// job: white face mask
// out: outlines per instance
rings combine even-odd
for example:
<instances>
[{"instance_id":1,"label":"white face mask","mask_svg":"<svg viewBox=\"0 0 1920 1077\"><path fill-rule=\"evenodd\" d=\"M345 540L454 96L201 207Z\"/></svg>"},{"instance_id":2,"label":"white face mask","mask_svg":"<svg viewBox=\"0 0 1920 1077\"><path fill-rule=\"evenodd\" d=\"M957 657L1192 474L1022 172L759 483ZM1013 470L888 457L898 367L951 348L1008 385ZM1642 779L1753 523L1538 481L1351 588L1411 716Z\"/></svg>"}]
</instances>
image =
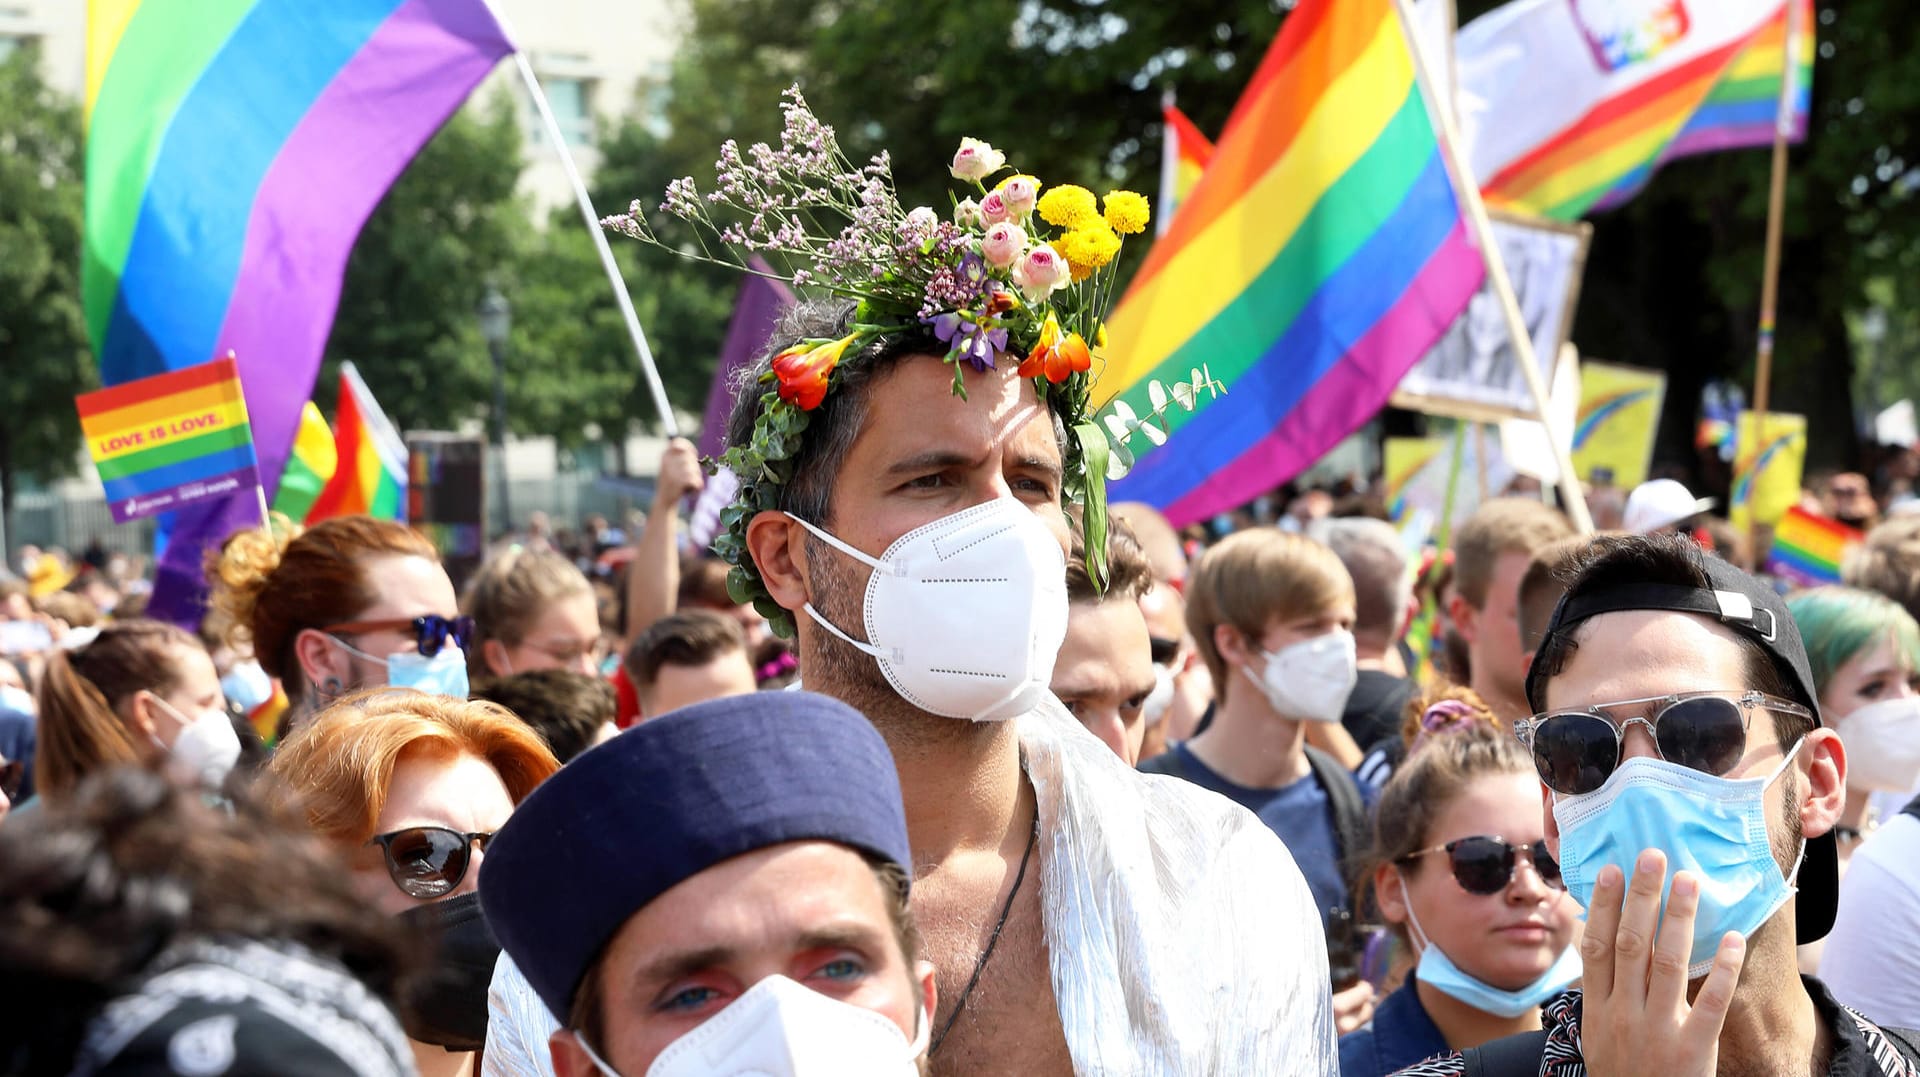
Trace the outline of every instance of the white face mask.
<instances>
[{"instance_id":1,"label":"white face mask","mask_svg":"<svg viewBox=\"0 0 1920 1077\"><path fill-rule=\"evenodd\" d=\"M649 1067L646 1077L916 1077L916 1061L927 1049L930 1027L923 1013L916 1019L919 1031L912 1044L886 1016L811 990L781 975L766 977L710 1019L671 1043ZM583 1038L578 1041L605 1077L621 1077Z\"/></svg>"},{"instance_id":2,"label":"white face mask","mask_svg":"<svg viewBox=\"0 0 1920 1077\"><path fill-rule=\"evenodd\" d=\"M1068 613L1064 557L1056 537L1025 504L1004 497L980 504L907 532L876 560L799 517L792 518L838 551L873 568L864 599L866 642L855 640L825 619L809 601L804 611L828 631L875 659L889 683L904 700L929 713L977 721L1004 721L1033 709L1045 696L1067 627Z\"/></svg>"},{"instance_id":3,"label":"white face mask","mask_svg":"<svg viewBox=\"0 0 1920 1077\"><path fill-rule=\"evenodd\" d=\"M0 707L13 710L31 716L38 712L34 696L19 685L0 685Z\"/></svg>"},{"instance_id":4,"label":"white face mask","mask_svg":"<svg viewBox=\"0 0 1920 1077\"><path fill-rule=\"evenodd\" d=\"M1251 665L1241 667L1248 677L1262 692L1273 709L1284 718L1333 723L1341 719L1346 701L1357 680L1357 657L1355 639L1350 631L1340 629L1296 643L1271 653L1262 652L1264 667L1258 674Z\"/></svg>"},{"instance_id":5,"label":"white face mask","mask_svg":"<svg viewBox=\"0 0 1920 1077\"><path fill-rule=\"evenodd\" d=\"M1166 665L1154 663L1155 685L1143 702L1141 709L1144 723L1147 728L1155 727L1164 717L1174 701L1175 684L1172 672Z\"/></svg>"},{"instance_id":6,"label":"white face mask","mask_svg":"<svg viewBox=\"0 0 1920 1077\"><path fill-rule=\"evenodd\" d=\"M1847 784L1855 788L1874 791L1907 792L1920 780L1920 696L1908 696L1879 701L1857 709L1834 722L1847 753Z\"/></svg>"},{"instance_id":7,"label":"white face mask","mask_svg":"<svg viewBox=\"0 0 1920 1077\"><path fill-rule=\"evenodd\" d=\"M151 702L167 712L182 724L170 746L153 737L154 743L168 754L170 767L182 775L194 779L208 788L219 788L239 758L242 746L231 721L223 710L210 710L190 719L157 695L150 695Z\"/></svg>"}]
</instances>

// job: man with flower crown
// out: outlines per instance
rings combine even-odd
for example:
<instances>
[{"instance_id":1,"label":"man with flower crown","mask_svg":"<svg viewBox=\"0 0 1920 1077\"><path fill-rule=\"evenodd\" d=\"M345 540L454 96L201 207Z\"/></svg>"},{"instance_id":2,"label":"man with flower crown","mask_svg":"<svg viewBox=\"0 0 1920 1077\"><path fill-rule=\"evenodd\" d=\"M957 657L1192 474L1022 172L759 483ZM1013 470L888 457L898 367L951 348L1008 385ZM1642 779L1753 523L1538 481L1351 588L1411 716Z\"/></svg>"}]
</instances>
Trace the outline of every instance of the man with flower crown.
<instances>
[{"instance_id":1,"label":"man with flower crown","mask_svg":"<svg viewBox=\"0 0 1920 1077\"><path fill-rule=\"evenodd\" d=\"M796 266L787 279L830 298L804 302L788 316L754 379L741 386L722 463L742 482L714 550L733 565L729 589L797 641L802 681L861 710L888 741L900 775L914 862L913 909L939 977L930 1053L933 1074L1322 1074L1335 1067L1324 942L1308 889L1283 845L1247 811L1181 782L1136 774L1081 728L1046 689L1067 619L1068 505L1079 505L1089 551L1105 550L1104 481L1126 448L1092 420L1091 377L1121 238L1145 229L1147 200L1131 192L1094 193L1007 171L1002 153L965 139L949 170L969 188L948 214L898 204L886 154L853 166L793 89L779 146L723 146L713 193L682 179L669 188L664 211L717 234L730 265L756 250ZM658 243L639 203L610 227ZM1172 386L1175 401L1218 387ZM821 230L829 214L846 218L844 228Z\"/></svg>"}]
</instances>

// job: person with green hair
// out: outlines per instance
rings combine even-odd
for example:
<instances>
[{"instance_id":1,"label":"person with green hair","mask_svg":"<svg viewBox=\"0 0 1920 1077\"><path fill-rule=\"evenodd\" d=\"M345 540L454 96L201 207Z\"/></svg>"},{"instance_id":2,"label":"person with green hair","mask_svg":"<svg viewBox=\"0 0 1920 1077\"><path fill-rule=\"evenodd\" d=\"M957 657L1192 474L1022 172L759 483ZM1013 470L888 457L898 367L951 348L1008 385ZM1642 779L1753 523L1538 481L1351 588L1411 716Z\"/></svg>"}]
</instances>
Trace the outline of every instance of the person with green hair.
<instances>
[{"instance_id":1,"label":"person with green hair","mask_svg":"<svg viewBox=\"0 0 1920 1077\"><path fill-rule=\"evenodd\" d=\"M1840 735L1848 757L1848 802L1836 830L1842 871L1853 849L1880 817L1895 811L1912 796L1920 774L1920 625L1900 604L1876 592L1844 586L1822 586L1789 596L1787 606L1803 637L1818 688L1821 713Z\"/></svg>"}]
</instances>

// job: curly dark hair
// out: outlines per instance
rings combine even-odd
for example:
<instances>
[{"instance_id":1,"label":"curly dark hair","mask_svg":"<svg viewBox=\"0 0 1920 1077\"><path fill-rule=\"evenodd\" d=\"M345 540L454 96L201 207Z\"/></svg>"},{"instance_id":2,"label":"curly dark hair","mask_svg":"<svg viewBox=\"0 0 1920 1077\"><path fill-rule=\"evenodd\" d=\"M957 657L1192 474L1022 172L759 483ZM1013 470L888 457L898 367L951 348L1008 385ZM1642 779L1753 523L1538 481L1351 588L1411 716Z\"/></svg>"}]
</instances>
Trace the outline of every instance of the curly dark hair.
<instances>
[{"instance_id":1,"label":"curly dark hair","mask_svg":"<svg viewBox=\"0 0 1920 1077\"><path fill-rule=\"evenodd\" d=\"M176 941L220 937L293 942L339 963L372 991L392 1001L399 998L423 957L396 919L372 911L354 891L335 854L316 837L269 814L243 789L229 807L209 804L201 792L177 784L156 771L132 766L107 769L85 778L70 797L10 819L0 829L0 1008L0 1073L66 1072L87 1025L103 1005L135 984L148 964Z\"/></svg>"}]
</instances>

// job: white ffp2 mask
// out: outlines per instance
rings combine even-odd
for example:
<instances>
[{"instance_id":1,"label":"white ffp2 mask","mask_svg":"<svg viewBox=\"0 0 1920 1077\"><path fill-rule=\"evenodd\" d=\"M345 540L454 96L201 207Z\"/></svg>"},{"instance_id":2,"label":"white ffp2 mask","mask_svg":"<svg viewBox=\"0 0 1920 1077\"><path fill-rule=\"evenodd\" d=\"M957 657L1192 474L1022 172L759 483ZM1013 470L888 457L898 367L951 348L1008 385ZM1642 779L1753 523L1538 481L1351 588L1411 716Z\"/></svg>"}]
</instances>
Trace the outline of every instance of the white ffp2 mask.
<instances>
[{"instance_id":1,"label":"white ffp2 mask","mask_svg":"<svg viewBox=\"0 0 1920 1077\"><path fill-rule=\"evenodd\" d=\"M1846 748L1847 784L1858 789L1893 792L1908 792L1920 778L1920 696L1904 696L1879 701L1857 709L1836 720L1834 726Z\"/></svg>"},{"instance_id":2,"label":"white ffp2 mask","mask_svg":"<svg viewBox=\"0 0 1920 1077\"><path fill-rule=\"evenodd\" d=\"M168 712L180 725L170 746L154 738L155 744L167 753L169 767L181 775L197 781L206 787L216 789L220 787L237 762L242 750L242 745L231 721L222 709L208 710L191 719L156 694L150 697L154 704Z\"/></svg>"},{"instance_id":3,"label":"white ffp2 mask","mask_svg":"<svg viewBox=\"0 0 1920 1077\"><path fill-rule=\"evenodd\" d=\"M1333 723L1341 720L1346 702L1357 680L1357 656L1355 639L1349 630L1337 630L1297 642L1272 653L1261 652L1265 663L1257 674L1251 665L1241 667L1278 714L1285 718Z\"/></svg>"},{"instance_id":4,"label":"white ffp2 mask","mask_svg":"<svg viewBox=\"0 0 1920 1077\"><path fill-rule=\"evenodd\" d=\"M911 1044L893 1022L878 1012L834 999L805 987L784 976L774 975L760 981L714 1016L668 1045L648 1068L646 1077L887 1077L916 1077L918 1057L927 1049L930 1026L924 1013L917 1018L918 1035ZM581 1039L596 1067L608 1077L618 1074Z\"/></svg>"},{"instance_id":5,"label":"white ffp2 mask","mask_svg":"<svg viewBox=\"0 0 1920 1077\"><path fill-rule=\"evenodd\" d=\"M799 517L791 517L822 541L873 569L863 603L867 641L854 640L807 602L805 612L829 632L876 659L883 674L902 699L932 714L977 721L1004 721L1032 709L1045 696L1067 627L1068 611L1064 557L1058 540L1027 505L1002 497L955 513L904 534L876 559Z\"/></svg>"}]
</instances>

